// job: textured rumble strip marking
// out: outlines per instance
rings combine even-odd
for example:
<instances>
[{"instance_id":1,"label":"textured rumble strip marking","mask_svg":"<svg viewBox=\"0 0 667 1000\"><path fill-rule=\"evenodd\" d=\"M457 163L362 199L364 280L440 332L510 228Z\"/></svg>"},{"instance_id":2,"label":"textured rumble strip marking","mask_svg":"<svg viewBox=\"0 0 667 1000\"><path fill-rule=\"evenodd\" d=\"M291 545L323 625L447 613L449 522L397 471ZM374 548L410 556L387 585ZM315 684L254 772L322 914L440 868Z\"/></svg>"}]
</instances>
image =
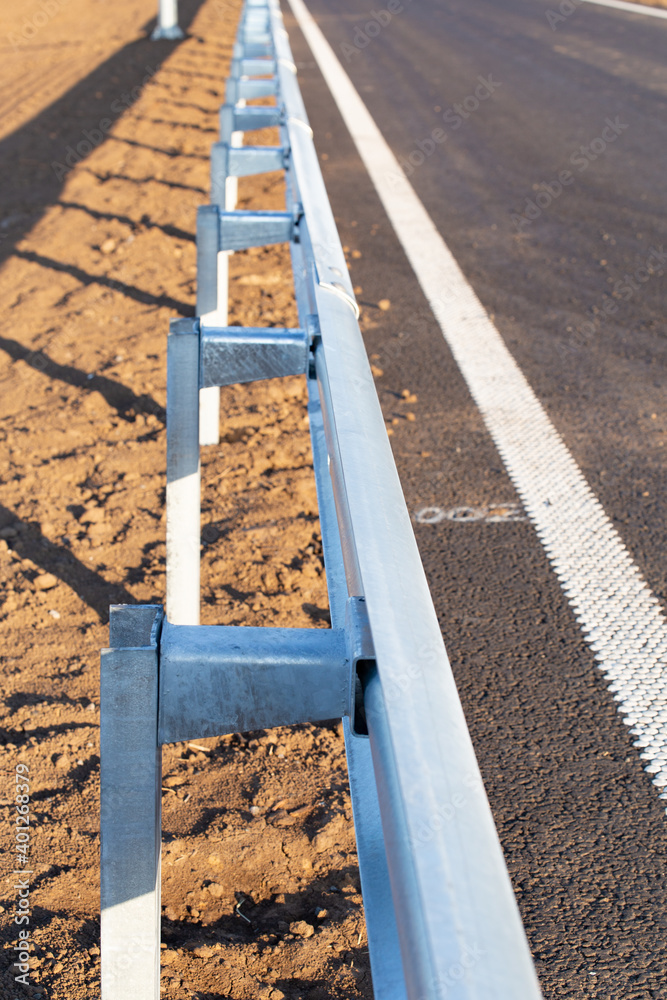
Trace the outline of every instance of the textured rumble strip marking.
<instances>
[{"instance_id":1,"label":"textured rumble strip marking","mask_svg":"<svg viewBox=\"0 0 667 1000\"><path fill-rule=\"evenodd\" d=\"M302 0L289 0L292 11L311 49L420 284L541 541L586 638L613 693L619 711L633 735L662 798L667 799L667 625L656 599L612 524L436 228L341 65Z\"/></svg>"}]
</instances>

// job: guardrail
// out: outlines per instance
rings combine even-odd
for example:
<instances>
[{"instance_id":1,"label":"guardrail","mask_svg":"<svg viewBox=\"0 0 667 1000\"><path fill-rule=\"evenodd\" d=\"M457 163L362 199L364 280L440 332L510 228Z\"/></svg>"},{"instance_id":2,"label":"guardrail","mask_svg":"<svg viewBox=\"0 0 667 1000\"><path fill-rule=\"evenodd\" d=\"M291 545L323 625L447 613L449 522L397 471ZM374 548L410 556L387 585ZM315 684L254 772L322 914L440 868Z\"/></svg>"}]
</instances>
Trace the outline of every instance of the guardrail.
<instances>
[{"instance_id":1,"label":"guardrail","mask_svg":"<svg viewBox=\"0 0 667 1000\"><path fill-rule=\"evenodd\" d=\"M320 169L277 0L245 0L224 104L220 112L221 140L212 151L212 204L199 209L197 225L198 318L172 321L168 341L167 464L167 619L159 605L111 608L110 648L101 654L102 1000L155 1000L159 995L160 915L160 746L169 742L341 717L343 722L374 990L378 1000L539 1000L540 991L416 545L357 320L358 311ZM289 374L304 374L332 624L331 630L199 626L200 441L217 441L219 386ZM235 250L277 242L289 243L300 326L296 329L229 327L226 314L226 256ZM235 211L235 177L285 169L286 211ZM279 147L241 146L243 133L270 125L279 127ZM272 107L248 106L246 101L275 94Z\"/></svg>"}]
</instances>

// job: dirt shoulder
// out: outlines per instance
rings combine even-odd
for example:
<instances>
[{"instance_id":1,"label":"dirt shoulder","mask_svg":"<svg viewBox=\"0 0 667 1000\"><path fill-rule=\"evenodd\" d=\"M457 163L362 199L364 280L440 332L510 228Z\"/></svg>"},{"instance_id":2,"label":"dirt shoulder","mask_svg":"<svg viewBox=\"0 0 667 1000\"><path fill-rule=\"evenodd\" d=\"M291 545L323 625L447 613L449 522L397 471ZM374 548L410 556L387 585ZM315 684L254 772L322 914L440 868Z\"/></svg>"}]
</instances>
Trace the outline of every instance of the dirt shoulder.
<instances>
[{"instance_id":1,"label":"dirt shoulder","mask_svg":"<svg viewBox=\"0 0 667 1000\"><path fill-rule=\"evenodd\" d=\"M32 814L31 933L34 945L29 989L15 983L11 952L5 951L0 997L37 996L82 1000L99 996L99 649L106 645L109 603L164 601L165 353L168 318L195 312L195 208L207 200L209 158L239 4L220 0L181 6L191 33L181 45L145 41L155 4L122 0L112 5L68 0L21 50L30 99L21 96L2 142L8 181L2 193L0 286L7 319L0 337L0 561L5 582L0 610L2 698L1 737L5 776L13 783L16 764L29 765ZM163 997L215 998L369 997L371 986L341 728L334 723L176 745L165 750L163 802ZM302 379L224 389L221 447L203 455L203 622L224 624L327 626L327 602ZM295 324L288 257L280 248L239 254L233 259L231 323ZM243 184L240 204L281 208L281 179L271 176ZM15 941L15 891L7 880L2 900L5 945ZM3 800L3 850L10 852L15 807L9 790Z\"/></svg>"}]
</instances>

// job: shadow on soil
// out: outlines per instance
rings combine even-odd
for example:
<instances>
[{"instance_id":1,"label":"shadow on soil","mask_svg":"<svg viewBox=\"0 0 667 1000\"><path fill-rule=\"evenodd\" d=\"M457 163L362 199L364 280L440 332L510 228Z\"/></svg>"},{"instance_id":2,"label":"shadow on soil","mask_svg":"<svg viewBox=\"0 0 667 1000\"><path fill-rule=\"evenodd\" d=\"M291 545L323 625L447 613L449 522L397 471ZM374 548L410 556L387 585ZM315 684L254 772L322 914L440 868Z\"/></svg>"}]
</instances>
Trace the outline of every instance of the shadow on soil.
<instances>
[{"instance_id":1,"label":"shadow on soil","mask_svg":"<svg viewBox=\"0 0 667 1000\"><path fill-rule=\"evenodd\" d=\"M102 375L95 375L91 378L89 373L70 365L63 365L55 361L42 350L32 350L23 346L18 341L0 336L0 350L4 351L15 361L22 360L31 368L42 373L47 377L90 392L99 392L122 419L132 421L137 413L152 414L162 423L166 423L165 409L150 396L146 394L139 396L121 383Z\"/></svg>"},{"instance_id":2,"label":"shadow on soil","mask_svg":"<svg viewBox=\"0 0 667 1000\"><path fill-rule=\"evenodd\" d=\"M142 27L146 36L121 48L62 96L0 142L0 160L3 164L3 182L0 201L0 266L12 255L16 245L31 229L45 210L59 200L66 174L51 165L64 162L69 148L73 149L76 162L82 163L94 148L86 140L85 129L94 135L103 119L118 118L111 105L124 106L123 111L138 99L142 82L157 71L180 43L166 40L150 41L150 32L155 23L154 19ZM201 5L202 0L179 0L179 22L186 33Z\"/></svg>"},{"instance_id":3,"label":"shadow on soil","mask_svg":"<svg viewBox=\"0 0 667 1000\"><path fill-rule=\"evenodd\" d=\"M22 558L31 560L43 573L51 573L70 587L90 607L96 612L103 624L108 621L109 605L118 603L133 604L137 602L130 593L117 583L110 583L79 560L66 547L55 544L43 535L38 524L19 520L14 512L0 504L0 527L14 526L17 534L6 539L8 543Z\"/></svg>"}]
</instances>

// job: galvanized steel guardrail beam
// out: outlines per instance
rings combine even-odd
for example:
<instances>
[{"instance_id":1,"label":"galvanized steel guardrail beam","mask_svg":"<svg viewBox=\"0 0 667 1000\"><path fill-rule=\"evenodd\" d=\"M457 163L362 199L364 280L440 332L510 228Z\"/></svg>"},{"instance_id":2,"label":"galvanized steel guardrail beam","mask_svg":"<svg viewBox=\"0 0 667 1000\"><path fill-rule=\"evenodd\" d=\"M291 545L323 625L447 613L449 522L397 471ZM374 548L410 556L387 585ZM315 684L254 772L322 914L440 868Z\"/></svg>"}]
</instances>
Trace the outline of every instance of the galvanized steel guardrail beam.
<instances>
[{"instance_id":1,"label":"galvanized steel guardrail beam","mask_svg":"<svg viewBox=\"0 0 667 1000\"><path fill-rule=\"evenodd\" d=\"M173 741L333 717L343 719L374 990L378 1000L539 1000L540 991L418 553L357 320L358 310L322 177L277 0L245 0L220 122L221 138L212 151L212 204L199 210L197 228L197 319L172 321L168 339L167 466L167 621L160 606L112 608L109 649L102 655L102 1000L155 1000L159 995L160 745ZM199 626L200 445L218 442L219 385L304 373L332 626L330 630ZM227 269L231 251L281 241L290 246L300 327L294 329L227 326ZM284 168L287 204L285 212L236 212L237 177ZM244 132L278 125L279 147L243 146ZM273 107L246 106L247 100L276 94Z\"/></svg>"}]
</instances>

